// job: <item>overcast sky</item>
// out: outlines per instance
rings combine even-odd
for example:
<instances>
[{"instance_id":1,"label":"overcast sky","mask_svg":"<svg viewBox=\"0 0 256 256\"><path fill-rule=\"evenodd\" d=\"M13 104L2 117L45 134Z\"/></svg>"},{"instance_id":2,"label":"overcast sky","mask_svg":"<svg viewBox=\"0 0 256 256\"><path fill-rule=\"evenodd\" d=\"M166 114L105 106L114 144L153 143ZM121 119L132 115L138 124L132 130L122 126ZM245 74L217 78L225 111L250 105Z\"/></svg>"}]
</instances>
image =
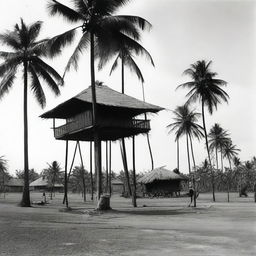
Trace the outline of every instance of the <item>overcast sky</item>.
<instances>
[{"instance_id":1,"label":"overcast sky","mask_svg":"<svg viewBox=\"0 0 256 256\"><path fill-rule=\"evenodd\" d=\"M186 90L174 91L178 84L188 81L189 77L183 76L182 72L195 62L203 59L213 61L212 70L218 73L218 77L228 82L226 90L230 97L229 104L222 104L212 116L207 113L206 121L208 129L216 122L229 131L234 144L241 149L240 160L248 160L256 154L256 138L255 134L256 124L255 98L256 92L255 80L256 40L255 20L256 14L256 1L237 0L231 1L211 0L134 0L119 12L123 13L142 16L152 23L153 27L151 31L144 33L142 43L153 56L155 63L155 68L151 67L143 58L137 58L145 79L146 101L167 108L152 118L150 135L156 167L165 165L172 170L176 167L176 146L174 142L174 135L169 135L166 127L172 120L171 110L185 103ZM61 96L55 98L46 88L47 104L45 111L41 109L31 93L29 99L29 166L39 172L50 162L58 160L64 168L65 150L65 143L54 139L52 129L52 122L48 120L42 120L39 115L78 93L90 85L89 55L86 51L80 61L80 70L68 73ZM0 155L4 155L8 161L10 173L14 174L16 169L23 169L23 114L22 110L23 94L21 77L18 77L10 93L3 98L0 103L0 114L1 118L0 135L1 146ZM26 24L40 20L45 21L41 37L50 37L65 31L70 25L58 17L48 17L45 0L11 0L5 1L1 0L0 32L12 29L22 16ZM136 142L137 172L145 171L150 168L150 159L145 136L138 136ZM100 80L113 89L120 91L120 71L119 69L109 78L110 65L102 71L97 73L96 79ZM142 91L140 82L127 69L126 76L126 94L142 99ZM62 56L48 62L62 73L75 44L64 50ZM114 143L113 148L113 170L118 171L122 169L119 143ZM195 141L195 157L198 164L202 162L206 156L203 141L199 144ZM180 168L183 173L188 173L185 142L181 140L181 160ZM89 152L87 143L82 144L85 165L88 169ZM73 155L75 143L71 143L69 155ZM128 157L131 157L130 141L128 141ZM200 111L199 105L195 105L198 111ZM68 4L67 0L60 2ZM129 168L133 167L129 161ZM105 146L103 143L103 156ZM81 164L77 159L76 164ZM105 163L103 158L103 168Z\"/></svg>"}]
</instances>

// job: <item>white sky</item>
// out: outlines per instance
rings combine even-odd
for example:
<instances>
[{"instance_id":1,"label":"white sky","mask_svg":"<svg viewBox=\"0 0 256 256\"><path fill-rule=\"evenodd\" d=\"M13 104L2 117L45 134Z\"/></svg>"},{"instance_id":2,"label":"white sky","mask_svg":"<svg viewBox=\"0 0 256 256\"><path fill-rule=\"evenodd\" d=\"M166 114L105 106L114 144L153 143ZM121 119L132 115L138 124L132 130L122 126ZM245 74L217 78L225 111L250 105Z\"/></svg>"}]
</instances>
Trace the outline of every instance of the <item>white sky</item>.
<instances>
[{"instance_id":1,"label":"white sky","mask_svg":"<svg viewBox=\"0 0 256 256\"><path fill-rule=\"evenodd\" d=\"M142 16L152 23L153 28L149 33L145 32L142 43L153 56L156 66L152 67L142 59L137 59L145 78L146 101L172 110L185 102L185 90L175 91L175 87L190 78L182 76L182 72L191 64L198 60L204 59L213 61L212 69L218 73L220 78L227 81L228 85L225 89L230 96L229 104L222 104L212 116L206 115L208 129L216 122L220 123L222 127L229 130L234 143L242 150L240 156L242 160L248 160L255 155L256 145L255 129L256 125L256 117L254 100L256 92L254 72L256 56L256 35L255 31L256 1L236 0L237 1L209 0L134 0L119 12ZM31 93L29 97L29 155L30 167L39 172L46 167L46 163L57 159L64 168L65 150L65 143L54 139L52 129L52 122L48 120L42 120L39 115L88 87L90 83L89 55L86 51L80 61L80 67L78 72L73 71L68 74L60 97L56 98L46 88L45 91L48 99L46 109L42 110L35 101ZM0 134L1 148L0 155L4 155L9 162L10 173L14 174L16 169L23 169L23 119L22 104L23 100L22 81L20 76L16 81L11 92L0 101L0 113L1 119ZM21 16L27 24L41 19L45 23L40 37L51 37L66 30L70 26L60 18L48 16L46 9L46 0L11 0L6 1L1 0L0 32L11 29ZM156 116L152 116L150 135L156 167L164 165L171 169L176 168L176 146L174 142L174 135L168 135L166 127L172 120L172 113L168 111L162 111ZM145 171L150 168L150 159L145 136L138 136L137 141L137 172ZM100 80L113 89L120 90L121 79L119 69L110 77L108 76L110 67L108 65L103 71L97 74L96 79ZM126 94L142 99L141 85L133 74L132 76L127 69L126 76ZM61 74L75 44L64 51L62 56L47 62L52 64ZM122 170L119 143L114 143L113 148L113 171ZM200 144L195 142L195 155L197 163L202 162L206 156L203 140ZM185 141L181 140L181 171L188 173ZM85 165L88 169L88 145L84 142L82 146ZM128 157L131 157L130 141L128 141ZM70 155L73 154L75 144L70 145ZM105 145L103 144L103 156L105 155ZM77 156L76 164L80 164ZM133 167L129 161L129 168ZM61 3L69 3L65 0ZM103 157L103 167L105 162Z\"/></svg>"}]
</instances>

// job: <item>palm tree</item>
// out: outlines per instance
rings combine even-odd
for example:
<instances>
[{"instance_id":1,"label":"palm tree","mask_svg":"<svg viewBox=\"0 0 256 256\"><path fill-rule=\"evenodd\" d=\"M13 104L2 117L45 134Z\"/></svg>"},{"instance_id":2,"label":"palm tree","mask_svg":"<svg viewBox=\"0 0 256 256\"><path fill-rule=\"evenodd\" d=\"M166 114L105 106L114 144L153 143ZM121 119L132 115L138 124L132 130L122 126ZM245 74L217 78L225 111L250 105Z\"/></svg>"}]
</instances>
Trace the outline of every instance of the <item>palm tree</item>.
<instances>
[{"instance_id":1,"label":"palm tree","mask_svg":"<svg viewBox=\"0 0 256 256\"><path fill-rule=\"evenodd\" d=\"M140 69L136 63L133 57L133 54L137 54L136 55L140 54L146 56L154 67L154 63L152 58L148 51L142 46L137 42L134 40L126 40L122 41L122 39L119 43L119 51L111 68L110 75L111 75L113 71L117 68L119 60L121 63L121 91L123 95L125 92L125 78L124 67L126 66L130 68L130 70L136 74L138 79L142 82L142 86L144 82L144 79L142 73ZM132 192L131 191L131 187L129 179L129 173L128 168L126 164L124 164L124 170L126 177L128 187L128 191ZM121 145L123 153L124 154L123 159L127 159L125 145L125 141L123 137L121 140ZM106 62L108 61L108 56L106 56L107 58L101 58L100 62L99 63L99 68L101 69ZM150 151L151 160L152 164L152 170L153 168L153 159L150 145L149 136L147 133L147 138L148 144ZM146 113L145 115L145 120L146 118ZM143 90L143 94L144 96L144 92ZM143 85L142 88L144 89Z\"/></svg>"},{"instance_id":2,"label":"palm tree","mask_svg":"<svg viewBox=\"0 0 256 256\"><path fill-rule=\"evenodd\" d=\"M232 170L231 159L238 155L238 151L240 151L240 149L236 148L236 145L233 145L232 141L230 139L228 142L224 144L223 151L223 157L228 159L229 165L229 170L230 170L229 174L231 173L232 175ZM231 179L232 178L228 177L227 184L228 201L229 203L229 190Z\"/></svg>"},{"instance_id":3,"label":"palm tree","mask_svg":"<svg viewBox=\"0 0 256 256\"><path fill-rule=\"evenodd\" d=\"M6 177L7 179L9 175L8 173L7 160L3 157L5 156L0 156L0 178L2 175L2 184L4 197L5 199L5 183Z\"/></svg>"},{"instance_id":4,"label":"palm tree","mask_svg":"<svg viewBox=\"0 0 256 256\"><path fill-rule=\"evenodd\" d=\"M175 139L177 142L181 136L184 135L186 136L187 151L188 161L189 174L191 174L190 158L189 147L189 141L190 139L191 148L191 152L193 156L192 138L194 137L198 139L199 140L204 136L203 131L203 127L202 127L198 124L197 123L199 116L200 118L200 113L195 112L190 110L188 106L189 105L185 105L177 107L175 111L173 111L175 117L173 118L174 122L168 125L167 128L170 128L169 133L173 131L175 131L176 136ZM193 177L194 195L194 205L196 208L196 196L195 181ZM195 160L194 163L194 168L196 172Z\"/></svg>"},{"instance_id":5,"label":"palm tree","mask_svg":"<svg viewBox=\"0 0 256 256\"><path fill-rule=\"evenodd\" d=\"M13 31L7 31L4 33L0 34L0 42L13 50L9 52L0 51L0 57L4 59L4 61L0 66L0 76L2 80L0 84L0 97L8 93L14 83L15 78L20 66L23 66L24 104L23 102L24 124L24 187L21 205L26 207L30 207L29 182L29 171L28 148L28 117L27 113L28 93L28 80L30 80L30 87L36 99L43 108L46 103L46 98L41 83L40 79L43 79L56 96L60 94L59 87L62 83L62 77L58 74L56 70L43 61L41 57L47 56L48 52L45 43L48 40L41 40L37 41L42 25L41 20L30 25L26 25L21 18L21 24L16 24Z\"/></svg>"},{"instance_id":6,"label":"palm tree","mask_svg":"<svg viewBox=\"0 0 256 256\"><path fill-rule=\"evenodd\" d=\"M186 96L188 97L187 104L198 101L201 103L204 134L209 163L211 170L212 167L208 142L207 132L205 118L205 107L207 107L210 114L212 114L214 108L217 109L218 104L222 101L228 102L229 95L220 87L224 86L227 83L223 80L215 78L217 75L217 73L211 71L210 68L212 61L206 62L205 60L201 60L196 62L196 63L192 64L190 68L184 71L184 74L190 76L192 79L192 81L181 84L176 88L188 88L189 90ZM213 201L215 201L214 187L213 189Z\"/></svg>"},{"instance_id":7,"label":"palm tree","mask_svg":"<svg viewBox=\"0 0 256 256\"><path fill-rule=\"evenodd\" d=\"M62 34L55 37L51 40L51 45L52 53L56 52L56 48L60 54L60 49L68 43L72 42L78 28L82 30L82 36L78 44L69 60L65 70L66 73L72 66L76 69L78 66L78 60L81 53L90 45L91 86L92 94L92 106L94 130L94 136L95 168L97 175L97 198L99 199L102 192L101 171L101 143L98 129L97 128L96 96L95 85L95 68L94 63L95 59L95 55L103 57L104 56L113 56L118 49L118 42L126 40L137 40L140 38L139 29L144 29L150 25L147 21L142 18L136 16L120 15L114 15L117 9L125 5L130 0L110 0L106 1L98 0L73 0L74 5L73 9L54 0L51 0L48 6L49 11L51 15L60 14L70 22L73 23L81 22L80 25Z\"/></svg>"},{"instance_id":8,"label":"palm tree","mask_svg":"<svg viewBox=\"0 0 256 256\"><path fill-rule=\"evenodd\" d=\"M211 152L215 151L216 161L216 168L218 171L218 151L222 152L221 153L222 170L223 170L222 151L223 146L227 143L229 142L230 138L228 137L229 135L226 130L223 129L219 124L215 123L213 127L210 130L209 135L208 133L209 141L209 148Z\"/></svg>"},{"instance_id":9,"label":"palm tree","mask_svg":"<svg viewBox=\"0 0 256 256\"><path fill-rule=\"evenodd\" d=\"M51 188L50 198L52 201L52 196L56 182L58 182L60 177L61 172L61 168L59 163L57 161L53 161L50 165L48 162L48 168L44 170L44 175L48 176L47 177L48 182Z\"/></svg>"},{"instance_id":10,"label":"palm tree","mask_svg":"<svg viewBox=\"0 0 256 256\"><path fill-rule=\"evenodd\" d=\"M189 139L194 137L200 140L204 135L203 132L203 127L198 124L197 123L199 116L200 118L200 113L195 112L189 109L188 105L185 104L185 105L177 107L175 111L173 111L175 117L173 118L174 122L168 125L167 128L169 128L169 133L175 131L176 136L175 137L176 142L181 136L185 135L186 137L187 147L188 163L189 169L189 173L191 172L189 156Z\"/></svg>"}]
</instances>

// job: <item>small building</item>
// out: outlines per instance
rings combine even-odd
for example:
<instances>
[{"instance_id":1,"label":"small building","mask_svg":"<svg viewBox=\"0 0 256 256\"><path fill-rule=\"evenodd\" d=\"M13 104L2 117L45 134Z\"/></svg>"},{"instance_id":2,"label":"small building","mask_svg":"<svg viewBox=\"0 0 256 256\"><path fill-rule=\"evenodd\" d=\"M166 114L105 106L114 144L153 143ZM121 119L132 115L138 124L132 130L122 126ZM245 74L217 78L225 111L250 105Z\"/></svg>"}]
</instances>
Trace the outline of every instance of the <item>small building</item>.
<instances>
[{"instance_id":1,"label":"small building","mask_svg":"<svg viewBox=\"0 0 256 256\"><path fill-rule=\"evenodd\" d=\"M125 193L124 192L124 184L121 180L117 179L115 179L111 181L111 183L112 193L121 194Z\"/></svg>"},{"instance_id":2,"label":"small building","mask_svg":"<svg viewBox=\"0 0 256 256\"><path fill-rule=\"evenodd\" d=\"M48 180L44 175L36 180L30 183L29 188L30 186L30 190L35 191L42 192L49 191L51 190L51 186L48 181ZM63 184L57 183L57 181L54 185L54 192L63 192L64 187Z\"/></svg>"},{"instance_id":3,"label":"small building","mask_svg":"<svg viewBox=\"0 0 256 256\"><path fill-rule=\"evenodd\" d=\"M142 184L144 194L146 194L150 196L172 196L174 192L175 193L180 192L181 188L181 181L186 180L187 178L173 171L171 171L163 167L159 167L149 172L139 179L138 178L138 183Z\"/></svg>"},{"instance_id":4,"label":"small building","mask_svg":"<svg viewBox=\"0 0 256 256\"><path fill-rule=\"evenodd\" d=\"M22 192L23 190L24 183L23 179L13 178L11 178L5 185L5 191L8 192Z\"/></svg>"}]
</instances>

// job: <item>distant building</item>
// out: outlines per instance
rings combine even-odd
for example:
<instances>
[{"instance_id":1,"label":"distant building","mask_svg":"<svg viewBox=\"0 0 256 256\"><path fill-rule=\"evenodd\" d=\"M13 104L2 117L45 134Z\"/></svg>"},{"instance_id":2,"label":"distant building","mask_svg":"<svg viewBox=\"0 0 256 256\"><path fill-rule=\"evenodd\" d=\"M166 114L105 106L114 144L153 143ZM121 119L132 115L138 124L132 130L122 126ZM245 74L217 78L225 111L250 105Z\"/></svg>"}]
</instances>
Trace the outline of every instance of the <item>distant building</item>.
<instances>
[{"instance_id":1,"label":"distant building","mask_svg":"<svg viewBox=\"0 0 256 256\"><path fill-rule=\"evenodd\" d=\"M111 181L112 194L113 193L117 193L115 194L119 193L117 194L123 194L124 192L124 184L121 180L117 179L115 179Z\"/></svg>"},{"instance_id":2,"label":"distant building","mask_svg":"<svg viewBox=\"0 0 256 256\"><path fill-rule=\"evenodd\" d=\"M36 180L30 183L29 188L30 186L30 190L35 191L43 192L45 191L49 191L51 190L51 186L50 186L48 181L46 177L44 175ZM63 188L64 188L63 184L57 183L57 181L54 185L54 192L63 192Z\"/></svg>"},{"instance_id":3,"label":"distant building","mask_svg":"<svg viewBox=\"0 0 256 256\"><path fill-rule=\"evenodd\" d=\"M23 179L13 178L11 178L5 185L5 191L8 192L22 192L23 190L24 183Z\"/></svg>"},{"instance_id":4,"label":"distant building","mask_svg":"<svg viewBox=\"0 0 256 256\"><path fill-rule=\"evenodd\" d=\"M144 193L150 196L172 196L174 192L175 193L180 192L181 188L181 181L187 180L187 178L173 171L171 171L163 167L159 167L161 168L157 168L146 174L138 180L138 184L139 183L143 185Z\"/></svg>"}]
</instances>

